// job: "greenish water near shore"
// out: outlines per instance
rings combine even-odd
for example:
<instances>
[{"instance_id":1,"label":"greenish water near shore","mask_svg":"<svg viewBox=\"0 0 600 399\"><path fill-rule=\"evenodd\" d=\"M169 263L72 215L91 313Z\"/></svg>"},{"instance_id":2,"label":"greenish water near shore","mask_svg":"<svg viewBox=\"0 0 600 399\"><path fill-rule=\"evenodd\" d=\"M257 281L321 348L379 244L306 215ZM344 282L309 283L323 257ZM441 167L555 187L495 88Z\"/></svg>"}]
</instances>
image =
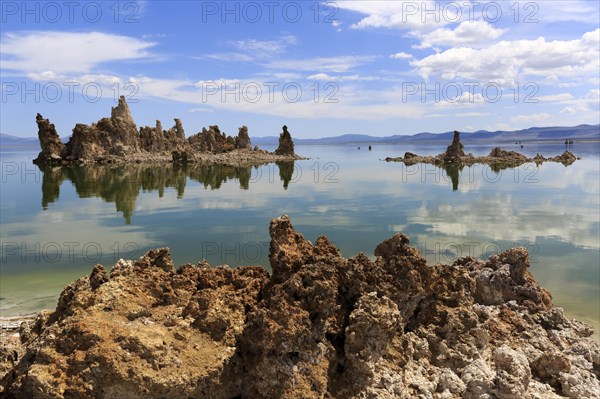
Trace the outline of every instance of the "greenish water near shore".
<instances>
[{"instance_id":1,"label":"greenish water near shore","mask_svg":"<svg viewBox=\"0 0 600 399\"><path fill-rule=\"evenodd\" d=\"M425 155L443 152L444 145L374 146L372 151L356 146L297 146L296 151L310 160L243 168L220 165L182 167L139 165L68 167L40 170L30 162L36 153L2 152L2 189L0 193L1 228L0 317L53 308L64 285L90 272L96 262L110 267L119 257L140 257L146 250L169 245L176 264L195 263L205 257L212 265L268 265L268 226L270 219L284 213L290 215L296 229L313 242L320 235L327 235L348 258L361 251L372 257L376 244L402 230L431 262L452 263L457 257L469 255L483 257L519 245L530 249L533 275L553 296L555 305L564 307L568 315L594 325L597 338L600 321L600 143L577 143L568 149L583 159L568 167L559 164L527 165L497 172L482 164L455 170L443 170L430 165L408 166L380 161L387 156L400 156L406 151ZM566 146L555 144L528 145L521 151L528 155L560 155ZM490 146L467 146L466 150L477 155L489 153Z\"/></svg>"}]
</instances>

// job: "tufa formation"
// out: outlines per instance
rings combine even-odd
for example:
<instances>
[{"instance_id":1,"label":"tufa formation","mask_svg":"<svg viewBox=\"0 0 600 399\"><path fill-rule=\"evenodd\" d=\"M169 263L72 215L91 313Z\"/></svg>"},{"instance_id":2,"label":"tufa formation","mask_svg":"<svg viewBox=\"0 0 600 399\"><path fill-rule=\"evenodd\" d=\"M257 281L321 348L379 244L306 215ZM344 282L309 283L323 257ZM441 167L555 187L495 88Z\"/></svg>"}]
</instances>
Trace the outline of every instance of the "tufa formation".
<instances>
[{"instance_id":1,"label":"tufa formation","mask_svg":"<svg viewBox=\"0 0 600 399\"><path fill-rule=\"evenodd\" d=\"M561 155L552 157L545 157L539 154L531 158L514 151L507 151L497 147L492 150L489 155L477 157L470 153L465 155L463 145L460 141L460 132L454 131L453 141L444 153L439 154L435 156L420 156L414 153L406 152L404 157L387 157L384 161L391 162L402 162L409 165L420 163L433 164L441 167L470 165L477 164L486 164L491 165L497 169L512 167L516 167L529 162L534 162L538 164L545 162L556 162L561 163L566 166L570 165L578 159L575 155L568 151L563 152Z\"/></svg>"},{"instance_id":2,"label":"tufa formation","mask_svg":"<svg viewBox=\"0 0 600 399\"><path fill-rule=\"evenodd\" d=\"M91 125L77 124L67 144L62 143L53 124L37 113L38 136L42 150L34 161L38 165L72 163L113 163L120 162L173 161L183 163L197 161L210 160L209 154L235 153L234 157L251 158L257 161L268 161L298 159L293 152L293 144L288 132L286 138L289 145L284 143L280 153L270 154L257 148L252 151L251 140L246 126L241 127L236 137L228 136L215 125L187 138L181 120L174 119L175 125L168 130L163 130L161 122L157 119L154 127L145 126L138 129L132 117L124 96L120 96L117 107L112 108L110 117L101 119ZM291 146L291 152L287 149Z\"/></svg>"},{"instance_id":3,"label":"tufa formation","mask_svg":"<svg viewBox=\"0 0 600 399\"><path fill-rule=\"evenodd\" d=\"M278 148L276 149L275 153L279 155L294 155L294 144L292 140L291 135L288 131L287 125L282 126L283 131L280 135Z\"/></svg>"},{"instance_id":4,"label":"tufa formation","mask_svg":"<svg viewBox=\"0 0 600 399\"><path fill-rule=\"evenodd\" d=\"M97 264L91 273L64 288L55 311L21 327L21 345L13 351L2 350L1 396L9 399L120 398L169 399L210 398L370 398L495 399L540 398L596 398L600 388L600 347L586 338L593 333L589 326L566 318L561 309L552 306L550 294L539 286L529 271L529 257L525 248L514 248L484 260L464 256L451 265L429 265L404 234L397 234L377 246L374 261L362 253L347 260L326 237L319 237L314 244L295 231L287 215L271 220L269 257L273 274L260 267L210 267L205 261L174 268L168 248L153 250L138 260L119 260L110 271Z\"/></svg>"}]
</instances>

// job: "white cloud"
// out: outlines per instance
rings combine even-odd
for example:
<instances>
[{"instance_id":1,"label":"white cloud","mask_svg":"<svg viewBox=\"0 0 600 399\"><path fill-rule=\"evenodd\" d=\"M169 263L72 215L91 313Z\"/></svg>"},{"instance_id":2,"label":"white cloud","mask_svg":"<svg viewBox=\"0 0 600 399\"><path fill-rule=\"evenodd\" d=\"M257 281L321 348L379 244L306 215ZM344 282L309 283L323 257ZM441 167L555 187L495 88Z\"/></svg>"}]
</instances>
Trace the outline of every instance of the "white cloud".
<instances>
[{"instance_id":1,"label":"white cloud","mask_svg":"<svg viewBox=\"0 0 600 399\"><path fill-rule=\"evenodd\" d=\"M262 87L262 92L258 97L257 101L249 101L246 96L254 98L254 93L246 93L243 88L246 81L240 79L241 89L238 102L232 93L224 95L223 91L206 95L196 82L189 81L157 79L145 76L139 76L131 79L139 86L139 97L155 97L190 104L196 104L216 110L243 112L289 118L303 118L312 120L325 118L361 120L382 120L389 119L391 114L396 118L419 118L425 113L425 108L402 103L397 89L393 88L385 92L374 90L370 91L360 87L344 86L343 90L339 88L323 89L317 103L314 99L314 91L307 85L303 91L303 97L297 102L290 101L284 97L281 86L274 88L271 96L263 82L252 82ZM377 103L373 102L373 98L377 98Z\"/></svg>"},{"instance_id":2,"label":"white cloud","mask_svg":"<svg viewBox=\"0 0 600 399\"><path fill-rule=\"evenodd\" d=\"M506 31L502 29L497 29L485 21L481 20L475 21L465 21L459 24L454 30L446 28L439 28L431 32L423 34L415 34L421 41L420 45L414 47L416 48L429 48L438 46L447 47L451 47L472 45L485 45L501 36Z\"/></svg>"},{"instance_id":3,"label":"white cloud","mask_svg":"<svg viewBox=\"0 0 600 399\"><path fill-rule=\"evenodd\" d=\"M336 57L319 57L310 59L282 60L278 60L272 61L266 64L266 68L277 69L284 69L302 71L316 71L342 73L350 70L360 65L374 61L377 58L374 56L340 56Z\"/></svg>"},{"instance_id":4,"label":"white cloud","mask_svg":"<svg viewBox=\"0 0 600 399\"><path fill-rule=\"evenodd\" d=\"M583 115L587 114L594 115L598 119L600 108L600 89L591 89L583 97L577 98L565 99L557 103L568 105L559 112L564 115L576 115L574 114Z\"/></svg>"},{"instance_id":5,"label":"white cloud","mask_svg":"<svg viewBox=\"0 0 600 399\"><path fill-rule=\"evenodd\" d=\"M266 77L271 80L275 79L279 81L294 81L298 80L302 78L302 75L298 73L290 72L261 72L263 73L258 73L257 76L262 76Z\"/></svg>"},{"instance_id":6,"label":"white cloud","mask_svg":"<svg viewBox=\"0 0 600 399\"><path fill-rule=\"evenodd\" d=\"M568 106L570 107L566 107L560 111L561 114L574 115L577 113L576 109L572 107Z\"/></svg>"},{"instance_id":7,"label":"white cloud","mask_svg":"<svg viewBox=\"0 0 600 399\"><path fill-rule=\"evenodd\" d=\"M191 58L201 60L207 59L212 59L220 61L233 62L250 62L256 59L252 56L247 54L241 53L230 52L226 53L219 53L207 54L203 56L193 57Z\"/></svg>"},{"instance_id":8,"label":"white cloud","mask_svg":"<svg viewBox=\"0 0 600 399\"><path fill-rule=\"evenodd\" d=\"M599 38L600 28L595 31L586 33L579 39L564 41L559 40L547 41L542 37L534 40L502 41L487 48L479 50L467 47L453 48L410 63L418 69L419 74L426 79L434 75L439 75L444 79L449 80L459 78L493 81L501 83L514 81L519 77L532 75L548 77L553 76L578 76L582 74L596 74L600 66Z\"/></svg>"},{"instance_id":9,"label":"white cloud","mask_svg":"<svg viewBox=\"0 0 600 399\"><path fill-rule=\"evenodd\" d=\"M448 93L444 93L441 100L435 103L435 106L440 108L461 107L471 107L484 104L486 102L486 98L480 93L465 91L454 97L451 97L455 94L448 91Z\"/></svg>"},{"instance_id":10,"label":"white cloud","mask_svg":"<svg viewBox=\"0 0 600 399\"><path fill-rule=\"evenodd\" d=\"M486 116L490 115L490 113L474 112L466 112L464 113L456 113L455 116L460 117L479 117ZM471 130L475 129L470 127L469 129Z\"/></svg>"},{"instance_id":11,"label":"white cloud","mask_svg":"<svg viewBox=\"0 0 600 399\"><path fill-rule=\"evenodd\" d=\"M384 0L372 1L339 1L335 3L339 8L357 12L367 16L351 26L352 29L386 28L391 29L422 30L426 30L447 24L447 20L452 20L456 21L454 11L449 9L447 12L447 18L441 18L441 11L440 2L428 0L417 1ZM423 10L437 10L436 15L430 15L427 17Z\"/></svg>"},{"instance_id":12,"label":"white cloud","mask_svg":"<svg viewBox=\"0 0 600 399\"><path fill-rule=\"evenodd\" d=\"M193 109L189 109L188 112L192 113L205 112L210 113L215 112L212 109L208 108L191 108Z\"/></svg>"},{"instance_id":13,"label":"white cloud","mask_svg":"<svg viewBox=\"0 0 600 399\"><path fill-rule=\"evenodd\" d=\"M64 80L65 76L64 75L60 75L50 70L45 70L47 71L39 72L30 72L25 75L32 80L37 81L47 81Z\"/></svg>"},{"instance_id":14,"label":"white cloud","mask_svg":"<svg viewBox=\"0 0 600 399\"><path fill-rule=\"evenodd\" d=\"M536 114L522 115L518 115L510 118L512 122L521 123L537 123L542 122L550 118L550 115L547 113L538 113Z\"/></svg>"},{"instance_id":15,"label":"white cloud","mask_svg":"<svg viewBox=\"0 0 600 399\"><path fill-rule=\"evenodd\" d=\"M225 88L234 87L237 85L241 84L241 80L237 79L231 79L219 78L221 79L209 80L201 80L194 83L194 86L204 89L204 88L217 86L220 88Z\"/></svg>"},{"instance_id":16,"label":"white cloud","mask_svg":"<svg viewBox=\"0 0 600 399\"><path fill-rule=\"evenodd\" d=\"M492 125L485 127L485 130L492 131L511 131L517 129L510 126L505 123L497 123L499 124Z\"/></svg>"},{"instance_id":17,"label":"white cloud","mask_svg":"<svg viewBox=\"0 0 600 399\"><path fill-rule=\"evenodd\" d=\"M228 43L239 51L234 52L212 53L192 58L201 60L208 59L230 62L242 62L263 61L272 59L276 56L283 53L290 46L299 44L298 37L291 35L286 35L274 40L267 40L263 41L254 39L249 39L233 41Z\"/></svg>"},{"instance_id":18,"label":"white cloud","mask_svg":"<svg viewBox=\"0 0 600 399\"><path fill-rule=\"evenodd\" d=\"M148 50L157 44L132 37L95 32L82 33L78 32L40 31L32 31L18 34L7 34L3 36L1 41L2 55L1 61L2 69L16 70L27 73L53 73L58 75L68 73L89 73L101 64L114 61L132 60L152 57Z\"/></svg>"},{"instance_id":19,"label":"white cloud","mask_svg":"<svg viewBox=\"0 0 600 399\"><path fill-rule=\"evenodd\" d=\"M574 98L572 94L568 93L561 93L557 94L542 96L538 96L535 98L541 102L559 102L567 100L570 100Z\"/></svg>"},{"instance_id":20,"label":"white cloud","mask_svg":"<svg viewBox=\"0 0 600 399\"><path fill-rule=\"evenodd\" d=\"M600 100L600 89L592 89L587 93L585 98L589 100L597 101Z\"/></svg>"},{"instance_id":21,"label":"white cloud","mask_svg":"<svg viewBox=\"0 0 600 399\"><path fill-rule=\"evenodd\" d=\"M238 49L260 59L270 58L275 54L281 53L289 46L298 44L299 40L294 35L285 35L276 40L262 41L253 39L233 41L231 44Z\"/></svg>"},{"instance_id":22,"label":"white cloud","mask_svg":"<svg viewBox=\"0 0 600 399\"><path fill-rule=\"evenodd\" d=\"M148 34L144 34L143 33L142 38L146 39L157 38L164 38L168 36L167 34L161 33L152 33Z\"/></svg>"},{"instance_id":23,"label":"white cloud","mask_svg":"<svg viewBox=\"0 0 600 399\"><path fill-rule=\"evenodd\" d=\"M572 21L590 24L597 23L599 16L599 9L597 3L593 1L577 0L548 0L546 1L532 3L538 7L537 9L529 7L527 11L520 16L524 17L535 12L534 18L542 22L551 23L561 21Z\"/></svg>"},{"instance_id":24,"label":"white cloud","mask_svg":"<svg viewBox=\"0 0 600 399\"><path fill-rule=\"evenodd\" d=\"M307 79L311 80L326 81L330 82L337 81L341 82L354 81L373 81L380 80L380 78L371 76L350 75L342 76L334 76L323 73L317 73L319 74L310 75Z\"/></svg>"},{"instance_id":25,"label":"white cloud","mask_svg":"<svg viewBox=\"0 0 600 399\"><path fill-rule=\"evenodd\" d=\"M399 53L391 54L389 57L389 58L394 59L410 59L414 57L410 54L403 52L397 52Z\"/></svg>"}]
</instances>

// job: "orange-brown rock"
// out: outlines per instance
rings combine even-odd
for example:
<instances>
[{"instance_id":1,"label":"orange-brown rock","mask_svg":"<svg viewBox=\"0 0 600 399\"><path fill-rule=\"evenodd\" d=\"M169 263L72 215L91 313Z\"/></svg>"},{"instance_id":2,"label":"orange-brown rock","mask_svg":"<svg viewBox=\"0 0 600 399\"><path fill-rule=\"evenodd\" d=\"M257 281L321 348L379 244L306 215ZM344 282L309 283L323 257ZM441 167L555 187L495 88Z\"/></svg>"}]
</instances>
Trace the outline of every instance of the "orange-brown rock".
<instances>
[{"instance_id":1,"label":"orange-brown rock","mask_svg":"<svg viewBox=\"0 0 600 399\"><path fill-rule=\"evenodd\" d=\"M183 125L180 119L174 118L175 125L168 130L163 130L161 122L157 119L154 127L145 126L138 129L134 121L125 97L120 96L117 107L112 108L110 117L101 119L92 125L76 124L71 137L66 145L62 143L54 125L37 113L36 119L40 144L42 150L34 162L40 165L76 163L127 163L160 162L188 163L205 161L233 163L240 161L247 163L285 161L301 159L293 153L293 144L288 132L284 151L272 153L256 148L252 150L250 137L246 126L240 126L238 136L228 136L215 125L204 128L199 133L192 135L186 139Z\"/></svg>"},{"instance_id":2,"label":"orange-brown rock","mask_svg":"<svg viewBox=\"0 0 600 399\"><path fill-rule=\"evenodd\" d=\"M101 265L95 266L91 276L79 279L65 288L54 313L41 315L30 329L21 329L22 349L13 353L1 383L3 397L19 399L76 398L142 398L147 399L238 398L595 398L600 388L600 350L597 343L585 339L593 333L588 325L566 318L561 309L552 306L550 294L539 286L529 271L528 251L516 247L484 261L466 256L449 265L428 265L404 234L395 235L376 247L374 260L362 254L346 260L326 237L319 237L314 245L297 232L286 215L270 221L272 278L262 267L211 267L204 262L174 268L168 248L151 251L137 261L119 260L108 274Z\"/></svg>"}]
</instances>

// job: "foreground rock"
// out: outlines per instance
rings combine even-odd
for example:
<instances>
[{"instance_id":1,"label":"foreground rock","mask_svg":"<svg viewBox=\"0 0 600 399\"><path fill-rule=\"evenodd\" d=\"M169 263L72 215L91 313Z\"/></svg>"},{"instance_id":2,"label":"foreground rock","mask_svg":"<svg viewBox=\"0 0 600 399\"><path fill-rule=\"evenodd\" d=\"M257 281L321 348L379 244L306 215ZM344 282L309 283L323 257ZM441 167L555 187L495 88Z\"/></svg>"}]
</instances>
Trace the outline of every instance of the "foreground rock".
<instances>
[{"instance_id":1,"label":"foreground rock","mask_svg":"<svg viewBox=\"0 0 600 399\"><path fill-rule=\"evenodd\" d=\"M138 130L125 99L122 95L116 107L112 108L110 117L101 119L91 125L77 124L69 141L66 145L62 143L53 124L37 113L38 135L42 150L34 162L40 165L76 163L173 162L180 163L214 161L234 163L241 158L252 162L270 162L303 159L294 154L292 142L291 151L272 153L256 148L252 150L250 137L246 126L241 127L237 137L228 136L214 125L186 139L183 125L180 119L174 119L175 125L168 130L163 130L161 121L157 120L154 127L145 126Z\"/></svg>"},{"instance_id":2,"label":"foreground rock","mask_svg":"<svg viewBox=\"0 0 600 399\"><path fill-rule=\"evenodd\" d=\"M540 164L544 162L554 162L561 163L566 166L570 165L578 159L575 155L568 151L558 156L550 157L545 157L539 154L532 158L527 157L524 155L514 151L507 151L497 147L493 149L488 156L475 157L472 153L466 154L463 152L464 147L460 140L460 133L455 130L452 144L447 148L446 152L433 156L421 156L408 152L405 153L404 157L387 157L384 161L391 162L402 162L408 165L413 165L419 163L433 164L441 167L448 166L455 166L479 164L484 164L491 165L499 169L511 167L516 167L526 163L533 162Z\"/></svg>"},{"instance_id":3,"label":"foreground rock","mask_svg":"<svg viewBox=\"0 0 600 399\"><path fill-rule=\"evenodd\" d=\"M174 269L168 249L153 250L137 261L119 260L109 273L100 265L95 266L90 277L81 278L64 289L55 312L40 316L30 330L24 329L21 336L25 349L1 382L6 398L330 398L596 398L600 387L600 348L584 338L593 334L589 326L565 318L561 309L552 307L550 295L538 285L529 272L528 252L522 248L512 249L484 261L468 257L457 260L453 265L428 265L404 234L398 234L377 246L374 261L362 254L345 260L327 238L319 236L314 245L293 229L287 215L271 220L270 275L261 267L210 267L204 262Z\"/></svg>"}]
</instances>

